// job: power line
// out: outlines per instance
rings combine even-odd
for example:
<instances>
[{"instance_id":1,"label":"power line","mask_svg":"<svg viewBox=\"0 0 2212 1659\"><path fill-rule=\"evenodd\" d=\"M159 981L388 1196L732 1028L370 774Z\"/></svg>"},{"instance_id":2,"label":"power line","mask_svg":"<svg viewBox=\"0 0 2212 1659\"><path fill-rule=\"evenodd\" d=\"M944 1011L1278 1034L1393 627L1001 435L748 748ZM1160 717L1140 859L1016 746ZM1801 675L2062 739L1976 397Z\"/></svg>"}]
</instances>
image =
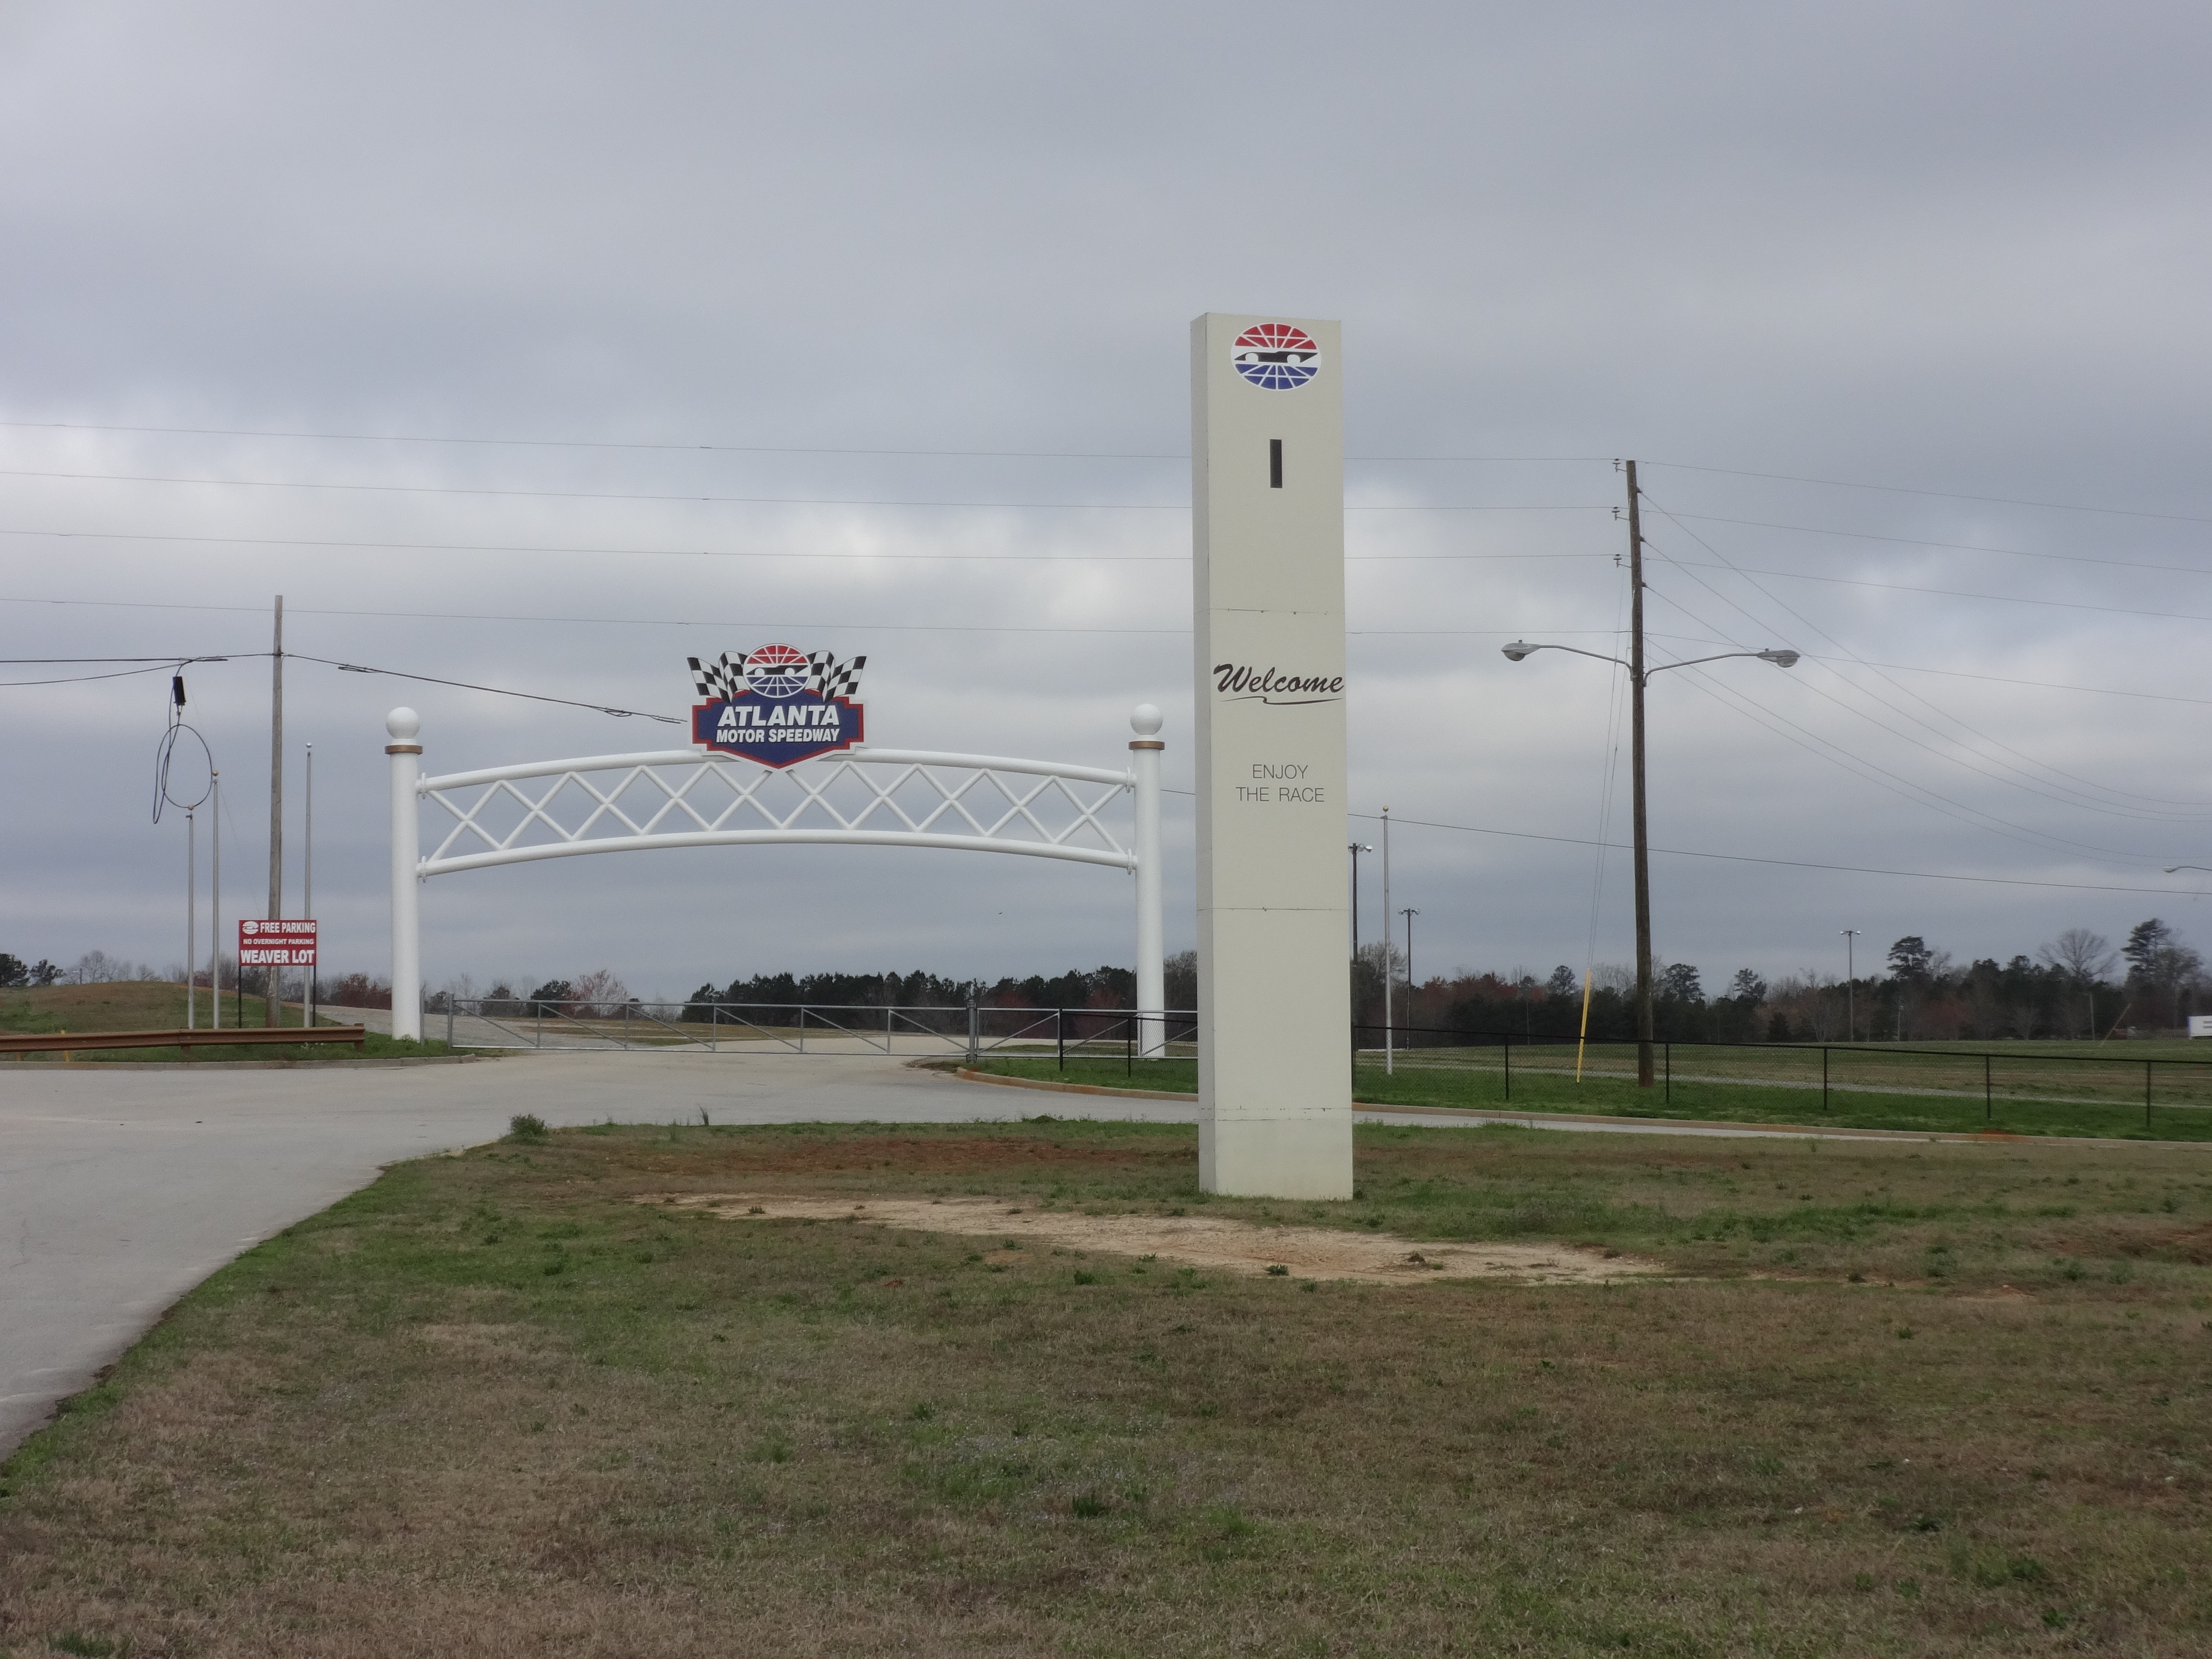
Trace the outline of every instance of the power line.
<instances>
[{"instance_id":1,"label":"power line","mask_svg":"<svg viewBox=\"0 0 2212 1659\"><path fill-rule=\"evenodd\" d=\"M2186 523L2212 523L2212 517L2166 514L2146 511L2045 501L1783 474L1681 463L1647 462L1643 465L1719 475L1817 484L1825 486L1995 504L2012 505L2088 514L2142 518Z\"/></svg>"},{"instance_id":2,"label":"power line","mask_svg":"<svg viewBox=\"0 0 2212 1659\"><path fill-rule=\"evenodd\" d=\"M1816 684L1806 684L1804 689L1886 734L1920 750L1940 761L1959 766L1982 778L2020 789L2057 805L2089 811L2112 817L2168 824L2203 823L2208 817L2202 804L2148 797L2136 797L2132 799L2151 802L2154 806L2167 806L2190 809L2181 811L2164 811L2119 803L2107 804L2081 790L2069 787L2066 784L2046 786L2045 781L1997 758L1967 751L1972 757L1971 761L1889 726L1875 716L1837 697ZM2118 849L2103 848L2055 836L2024 825L2013 823L1980 808L1957 802L1879 766L1875 762L1855 755L1826 738L1816 738L1816 741L1828 745L1914 790L1922 791L1934 799L1944 801L1988 819L1991 824L2003 824L2018 832L2078 850L2113 854L2124 860L2131 861L2139 855ZM1837 672L1832 664L1824 664L1850 689L1872 699L1881 707L1920 727L1942 743L1964 747L1956 738ZM1700 623L1705 620L1655 587L1651 591ZM2020 775L2008 777L1972 763L1983 762ZM2014 754L2019 752L1967 726L1969 732ZM2072 780L2093 790L2102 787L2087 780ZM1761 704L1763 717L1783 718ZM1806 731L1788 721L1782 721L1794 730ZM2033 765L2042 765L2028 757L2021 757ZM2126 792L2111 791L2107 793L2119 796ZM1724 595L1715 595L1728 602Z\"/></svg>"},{"instance_id":3,"label":"power line","mask_svg":"<svg viewBox=\"0 0 2212 1659\"><path fill-rule=\"evenodd\" d=\"M314 432L295 430L127 425L92 422L0 421L0 428L100 432L153 434L261 437L326 441L351 441L480 447L572 448L672 453L882 456L889 457L1188 461L1189 452L1055 452L735 445L717 443ZM1475 464L1606 463L1608 456L1356 456L1345 459L1364 462L1458 462Z\"/></svg>"},{"instance_id":4,"label":"power line","mask_svg":"<svg viewBox=\"0 0 2212 1659\"><path fill-rule=\"evenodd\" d=\"M1700 669L1692 669L1688 678L1699 690L1794 744L1880 787L1975 828L2023 842L2088 854L2100 860L2125 865L2139 863L2146 855L2134 850L2106 848L2060 836L2003 818L1992 812L1940 793L1790 720L1763 703L1752 700ZM1810 684L1805 688L1888 734L1925 750L1929 747ZM1954 757L1931 750L1937 758L1948 760L1986 778L1991 775ZM1702 623L1705 621L1656 588L1653 592ZM2060 800L2057 804L2073 805L2080 803ZM2031 792L2054 799L2039 789ZM1851 685L1864 695L1865 688Z\"/></svg>"},{"instance_id":5,"label":"power line","mask_svg":"<svg viewBox=\"0 0 2212 1659\"><path fill-rule=\"evenodd\" d=\"M401 495L459 495L485 498L700 504L790 505L952 509L1189 512L1189 503L945 501L909 499L800 498L741 495L533 489L450 485L422 485L343 482L201 477L0 468L0 477L73 481L112 482L222 488L306 490ZM1596 512L1611 510L1595 504L1347 506L1346 512Z\"/></svg>"},{"instance_id":6,"label":"power line","mask_svg":"<svg viewBox=\"0 0 2212 1659\"><path fill-rule=\"evenodd\" d=\"M2094 605L2081 602L1928 588L1903 584L1863 579L1844 578L1722 563L1698 568L1727 569L1735 574L1786 579L1986 602L1996 602L2180 621L2212 622L2212 615ZM1689 568L1693 562L1669 560L1679 568Z\"/></svg>"},{"instance_id":7,"label":"power line","mask_svg":"<svg viewBox=\"0 0 2212 1659\"><path fill-rule=\"evenodd\" d=\"M1876 786L1974 827L2021 842L2110 857L2109 860L2124 865L2138 863L2147 855L2129 850L2104 848L2075 842L2002 818L1997 815L1939 793L1797 724L1764 704L1747 698L1701 669L1690 670L1689 683L1789 741ZM1903 736L1814 687L1806 688L1893 736ZM1702 624L1705 620L1657 589L1653 592ZM1723 595L1716 594L1741 611L1744 608Z\"/></svg>"},{"instance_id":8,"label":"power line","mask_svg":"<svg viewBox=\"0 0 2212 1659\"><path fill-rule=\"evenodd\" d=\"M789 622L752 618L733 621L702 618L625 618L406 611L363 608L288 606L288 614L418 620L489 622L562 625L666 627L869 632L975 632L1012 634L1189 636L1190 628L1132 628L939 623ZM142 601L104 601L0 595L0 603L83 608L131 608L231 614L264 615L265 606ZM1529 629L1347 629L1350 637L1504 638ZM1568 635L1607 635L1612 630L1546 629L1536 630Z\"/></svg>"},{"instance_id":9,"label":"power line","mask_svg":"<svg viewBox=\"0 0 2212 1659\"><path fill-rule=\"evenodd\" d=\"M663 723L684 725L682 718L500 688L496 688L418 674L329 659L296 653L286 653L287 657L333 666L347 672L395 678L489 693L509 697L586 708L619 718L639 717Z\"/></svg>"},{"instance_id":10,"label":"power line","mask_svg":"<svg viewBox=\"0 0 2212 1659\"><path fill-rule=\"evenodd\" d=\"M166 533L0 528L0 535L61 539L128 541L201 544L450 552L487 552L548 556L711 557L854 562L1007 562L1041 567L1079 562L1190 562L1190 554L1133 555L1075 553L1054 555L941 553L908 554L763 552L743 550L601 547L462 543L434 543L279 537L198 536ZM1425 555L1349 555L1346 562L1440 562L1605 558L1608 554L1550 552Z\"/></svg>"},{"instance_id":11,"label":"power line","mask_svg":"<svg viewBox=\"0 0 2212 1659\"><path fill-rule=\"evenodd\" d=\"M223 661L231 659L226 656L196 656L162 655L159 656L21 659L0 659L0 665L80 665L97 664L132 663L162 665ZM269 655L265 653L247 654Z\"/></svg>"},{"instance_id":12,"label":"power line","mask_svg":"<svg viewBox=\"0 0 2212 1659\"><path fill-rule=\"evenodd\" d=\"M1891 869L1655 847L1649 849L1653 854L1705 860L1876 876L2059 890L2144 894L2191 898L2207 896L2203 891L2108 884L2073 883ZM1632 850L1626 844L1583 838L1515 831L1402 817L1394 811L1391 822L1493 836L1585 846L1601 846L1610 850ZM1377 814L1352 812L1352 817L1377 818Z\"/></svg>"},{"instance_id":13,"label":"power line","mask_svg":"<svg viewBox=\"0 0 2212 1659\"><path fill-rule=\"evenodd\" d=\"M0 428L167 435L236 436L311 441L489 447L561 448L656 453L818 455L961 459L1188 461L1188 452L1066 452L828 446L768 446L693 442L304 431L294 429L204 428L72 422L0 421ZM2097 514L2150 518L2179 522L2212 523L2212 518L1948 491L1692 464L1650 461L1644 465L1735 477ZM1612 463L1616 458L1602 455L1354 455L1344 459L1362 463L1533 465Z\"/></svg>"},{"instance_id":14,"label":"power line","mask_svg":"<svg viewBox=\"0 0 2212 1659\"><path fill-rule=\"evenodd\" d=\"M2081 563L2111 568L2130 568L2197 575L2212 575L2212 568L2033 550L1750 520L1703 514L1670 512L1667 515L1673 520L1732 525L1917 547L1928 547L2016 557Z\"/></svg>"},{"instance_id":15,"label":"power line","mask_svg":"<svg viewBox=\"0 0 2212 1659\"><path fill-rule=\"evenodd\" d=\"M2106 688L2084 687L2058 683L2032 681L1952 670L1876 662L1855 657L1835 659L1816 656L1813 659L1822 662L1845 661L1875 669L1959 678L2020 687L2179 702L2212 707L2212 699Z\"/></svg>"},{"instance_id":16,"label":"power line","mask_svg":"<svg viewBox=\"0 0 2212 1659\"><path fill-rule=\"evenodd\" d=\"M2095 796L2117 799L2149 802L2153 805L2196 809L2202 804L2143 795L2136 792L2118 790L2071 774L2039 760L1980 730L1920 693L1899 684L1875 668L1876 676L1901 695L1912 699L1951 724L1987 744L2027 763L2028 766L2064 781L2059 787L2072 794L2081 795L2083 789L2090 793L2082 798L2091 803L2094 810L2104 810L2095 805ZM1654 507L1681 528L1684 533L1722 562L1723 566L1741 574L1755 591L1800 623L1845 652L1847 657L1856 656L1833 636L1750 578L1756 574L1733 565L1717 549L1664 508L1659 508ZM1938 729L1839 674L1848 685L1947 742L1958 743L1957 738ZM1693 580L1747 617L1752 615L1739 604L1722 594L1684 564L1680 566ZM1998 760L1996 763L2014 771L2021 770ZM2069 788L2069 785L2082 785L2082 791Z\"/></svg>"},{"instance_id":17,"label":"power line","mask_svg":"<svg viewBox=\"0 0 2212 1659\"><path fill-rule=\"evenodd\" d=\"M333 666L343 672L403 678L522 699L585 708L617 717L638 717L680 726L684 722L678 717L464 682L317 657L307 653L289 652L283 653L289 659ZM42 685L118 678L150 672L178 671L191 664L268 659L276 653L270 652L247 652L225 656L0 659L0 665L92 664L121 662L149 665L107 673L40 681L0 682L0 687Z\"/></svg>"},{"instance_id":18,"label":"power line","mask_svg":"<svg viewBox=\"0 0 2212 1659\"><path fill-rule=\"evenodd\" d=\"M149 434L227 436L465 447L570 448L641 452L880 456L890 457L1076 459L1188 460L1188 453L1054 452L738 445L692 442L436 435L108 424L92 422L0 421L0 428L98 432Z\"/></svg>"},{"instance_id":19,"label":"power line","mask_svg":"<svg viewBox=\"0 0 2212 1659\"><path fill-rule=\"evenodd\" d=\"M4 469L0 477L56 480L109 482L242 489L312 490L405 495L459 495L480 497L690 503L966 508L1164 511L1188 512L1188 503L1102 502L1031 502L763 497L739 495L528 489L467 486L182 477L17 469Z\"/></svg>"},{"instance_id":20,"label":"power line","mask_svg":"<svg viewBox=\"0 0 2212 1659\"><path fill-rule=\"evenodd\" d=\"M149 666L118 670L100 673L68 676L45 679L0 681L0 689L12 689L95 681L131 677L149 673L173 672L177 665L173 659L165 659Z\"/></svg>"},{"instance_id":21,"label":"power line","mask_svg":"<svg viewBox=\"0 0 2212 1659\"><path fill-rule=\"evenodd\" d=\"M2045 850L2100 851L2011 823L1985 811L1943 795L1779 714L1759 702L1747 697L1701 669L1692 668L1684 682L1735 710L1785 740L1881 789L1971 827ZM1664 592L1653 588L1654 595L1702 622ZM2122 852L2116 854L2122 863L2141 862L2142 855Z\"/></svg>"}]
</instances>

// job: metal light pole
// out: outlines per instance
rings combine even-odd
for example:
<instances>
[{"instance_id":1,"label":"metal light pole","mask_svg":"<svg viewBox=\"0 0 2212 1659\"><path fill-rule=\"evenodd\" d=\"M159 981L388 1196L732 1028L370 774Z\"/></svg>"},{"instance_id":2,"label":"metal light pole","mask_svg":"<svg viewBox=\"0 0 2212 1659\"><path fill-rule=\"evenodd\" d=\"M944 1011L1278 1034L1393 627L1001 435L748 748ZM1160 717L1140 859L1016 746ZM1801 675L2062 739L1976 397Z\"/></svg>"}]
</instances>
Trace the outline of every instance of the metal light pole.
<instances>
[{"instance_id":1,"label":"metal light pole","mask_svg":"<svg viewBox=\"0 0 2212 1659\"><path fill-rule=\"evenodd\" d=\"M1847 1013L1845 1042L1856 1041L1855 1011L1855 940L1859 929L1839 930L1840 935L1846 939L1847 952Z\"/></svg>"},{"instance_id":2,"label":"metal light pole","mask_svg":"<svg viewBox=\"0 0 2212 1659\"><path fill-rule=\"evenodd\" d=\"M1630 672L1632 686L1632 758L1633 900L1637 950L1638 1087L1650 1088L1655 1081L1646 780L1645 695L1646 672L1639 490L1635 461L1626 462L1630 550L1632 635Z\"/></svg>"},{"instance_id":3,"label":"metal light pole","mask_svg":"<svg viewBox=\"0 0 2212 1659\"><path fill-rule=\"evenodd\" d=\"M303 851L303 916L311 919L314 916L312 893L313 760L313 743L305 745ZM303 975L303 1027L313 1027L316 1023L315 1004L317 1000L319 951L319 937L315 951L317 963L309 966Z\"/></svg>"},{"instance_id":4,"label":"metal light pole","mask_svg":"<svg viewBox=\"0 0 2212 1659\"><path fill-rule=\"evenodd\" d=\"M1385 1057L1386 1076L1395 1073L1393 995L1394 974L1390 962L1390 931L1388 921L1391 914L1389 809L1387 804L1382 810L1382 871L1384 918L1384 936L1381 965L1383 977Z\"/></svg>"},{"instance_id":5,"label":"metal light pole","mask_svg":"<svg viewBox=\"0 0 2212 1659\"><path fill-rule=\"evenodd\" d=\"M1372 852L1376 849L1370 845L1352 843L1347 847L1352 857L1351 893L1352 953L1355 962L1359 944L1358 931L1358 856L1363 852Z\"/></svg>"},{"instance_id":6,"label":"metal light pole","mask_svg":"<svg viewBox=\"0 0 2212 1659\"><path fill-rule=\"evenodd\" d=\"M221 1029L220 970L222 928L220 896L220 861L221 832L219 769L211 769L210 795L211 830L210 980L210 1030Z\"/></svg>"},{"instance_id":7,"label":"metal light pole","mask_svg":"<svg viewBox=\"0 0 2212 1659\"><path fill-rule=\"evenodd\" d=\"M271 754L268 918L274 921L282 917L283 825L283 598L279 594L275 600L272 666ZM281 969L272 963L264 974L264 1026L272 1027L282 1024Z\"/></svg>"},{"instance_id":8,"label":"metal light pole","mask_svg":"<svg viewBox=\"0 0 2212 1659\"><path fill-rule=\"evenodd\" d=\"M1355 842L1347 845L1351 856L1351 913L1352 986L1356 988L1357 960L1359 945L1358 910L1358 858L1362 852L1372 852L1376 849L1370 845ZM1358 1052L1357 1036L1358 1009L1352 1009L1353 1023L1352 1064L1355 1079Z\"/></svg>"},{"instance_id":9,"label":"metal light pole","mask_svg":"<svg viewBox=\"0 0 2212 1659\"><path fill-rule=\"evenodd\" d=\"M194 811L187 808L188 844L188 880L186 977L187 996L187 1030L196 1029L197 886L196 823Z\"/></svg>"},{"instance_id":10,"label":"metal light pole","mask_svg":"<svg viewBox=\"0 0 2212 1659\"><path fill-rule=\"evenodd\" d=\"M1417 983L1413 969L1413 918L1419 913L1416 908L1406 908L1397 912L1406 919L1407 999L1408 1018L1412 1017L1413 998Z\"/></svg>"},{"instance_id":11,"label":"metal light pole","mask_svg":"<svg viewBox=\"0 0 2212 1659\"><path fill-rule=\"evenodd\" d=\"M1567 646L1516 641L1502 648L1508 659L1517 664L1535 650L1557 649L1613 663L1628 670L1632 686L1633 848L1637 957L1638 1086L1656 1085L1652 1001L1645 757L1644 689L1650 677L1662 672L1733 658L1755 658L1787 669L1800 660L1799 652L1784 648L1729 652L1647 668L1644 650L1639 494L1635 461L1625 462L1629 501L1632 639L1629 659Z\"/></svg>"}]
</instances>

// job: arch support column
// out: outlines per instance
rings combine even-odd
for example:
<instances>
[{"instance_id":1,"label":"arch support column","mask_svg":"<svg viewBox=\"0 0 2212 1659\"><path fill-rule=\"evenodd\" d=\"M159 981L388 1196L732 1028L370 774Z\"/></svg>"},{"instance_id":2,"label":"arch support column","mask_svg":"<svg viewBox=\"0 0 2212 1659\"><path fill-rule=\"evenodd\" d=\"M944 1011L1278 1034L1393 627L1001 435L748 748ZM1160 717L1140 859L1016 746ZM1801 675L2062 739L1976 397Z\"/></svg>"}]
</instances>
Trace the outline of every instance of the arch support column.
<instances>
[{"instance_id":1,"label":"arch support column","mask_svg":"<svg viewBox=\"0 0 2212 1659\"><path fill-rule=\"evenodd\" d=\"M396 1039L422 1039L422 994L420 954L420 893L417 793L422 744L412 740L419 734L420 720L413 709L403 707L392 709L386 718L387 731L392 740L385 750L391 761L392 812L392 1034Z\"/></svg>"}]
</instances>

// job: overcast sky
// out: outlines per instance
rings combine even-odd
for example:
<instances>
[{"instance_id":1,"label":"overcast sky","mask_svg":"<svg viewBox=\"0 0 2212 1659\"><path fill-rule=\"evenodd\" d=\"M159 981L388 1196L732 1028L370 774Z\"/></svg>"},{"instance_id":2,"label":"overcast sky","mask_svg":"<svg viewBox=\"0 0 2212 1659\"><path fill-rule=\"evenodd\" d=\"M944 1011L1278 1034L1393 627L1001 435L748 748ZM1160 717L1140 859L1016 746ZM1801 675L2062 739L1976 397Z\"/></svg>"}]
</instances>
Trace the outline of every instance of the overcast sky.
<instances>
[{"instance_id":1,"label":"overcast sky","mask_svg":"<svg viewBox=\"0 0 2212 1659\"><path fill-rule=\"evenodd\" d=\"M1978 4L266 5L14 2L0 9L0 655L12 659L265 652L272 595L285 594L293 652L659 713L692 701L684 659L781 641L870 658L861 693L876 743L1120 764L1135 702L1164 708L1170 784L1190 784L1188 320L1206 309L1343 319L1354 810L1425 821L1394 831L1393 902L1417 908L1416 971L1584 964L1632 953L1626 858L1584 843L1626 838L1626 764L1603 816L1624 688L1604 665L1549 652L1510 666L1497 648L1516 635L1615 651L1626 611L1618 457L1644 463L1654 659L1784 644L1807 653L1795 671L1734 660L1654 680L1650 733L1656 948L1705 973L1841 971L1843 927L2002 958L2082 925L2114 936L2154 913L2212 945L2193 863L2211 865L2212 474L2207 400L2212 16L2201 4ZM1131 960L1131 883L1099 868L919 851L771 848L580 859L437 878L424 890L426 978L571 976L605 965L645 994L779 968L1023 974ZM3 950L67 961L92 948L165 966L183 957L185 823L149 814L166 674L6 690ZM316 745L316 894L330 965L387 971L385 711L417 708L430 771L666 745L672 727L295 661L286 684L295 855L301 746ZM191 669L189 711L225 774L225 910L266 898L268 662ZM1170 948L1194 942L1188 798L1170 797ZM1378 860L1364 863L1362 922L1379 926ZM108 670L10 665L12 682Z\"/></svg>"}]
</instances>

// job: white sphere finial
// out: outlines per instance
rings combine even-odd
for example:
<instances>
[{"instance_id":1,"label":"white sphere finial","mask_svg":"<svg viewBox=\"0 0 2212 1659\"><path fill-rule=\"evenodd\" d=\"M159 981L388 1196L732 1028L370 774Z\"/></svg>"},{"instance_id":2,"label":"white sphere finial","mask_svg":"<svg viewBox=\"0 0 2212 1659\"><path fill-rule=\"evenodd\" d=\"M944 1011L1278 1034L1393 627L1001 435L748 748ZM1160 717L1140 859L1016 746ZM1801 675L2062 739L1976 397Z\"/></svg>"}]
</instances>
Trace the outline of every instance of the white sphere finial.
<instances>
[{"instance_id":1,"label":"white sphere finial","mask_svg":"<svg viewBox=\"0 0 2212 1659\"><path fill-rule=\"evenodd\" d=\"M414 709L403 706L391 710L386 718L387 732L394 740L404 741L411 739L419 733L421 724L420 718Z\"/></svg>"},{"instance_id":2,"label":"white sphere finial","mask_svg":"<svg viewBox=\"0 0 2212 1659\"><path fill-rule=\"evenodd\" d=\"M1164 715L1158 707L1148 702L1138 705L1132 714L1130 724L1133 730L1141 737L1149 738L1159 732L1164 723Z\"/></svg>"}]
</instances>

